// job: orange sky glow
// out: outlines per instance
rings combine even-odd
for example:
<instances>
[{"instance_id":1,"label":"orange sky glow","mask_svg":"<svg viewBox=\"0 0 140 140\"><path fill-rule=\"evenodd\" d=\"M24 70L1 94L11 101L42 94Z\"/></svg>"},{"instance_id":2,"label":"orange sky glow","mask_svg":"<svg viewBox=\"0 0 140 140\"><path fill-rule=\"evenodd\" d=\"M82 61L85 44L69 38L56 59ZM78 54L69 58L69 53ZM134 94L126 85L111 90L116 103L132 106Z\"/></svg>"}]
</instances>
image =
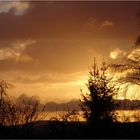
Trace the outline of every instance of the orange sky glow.
<instances>
[{"instance_id":1,"label":"orange sky glow","mask_svg":"<svg viewBox=\"0 0 140 140\"><path fill-rule=\"evenodd\" d=\"M42 102L50 101L61 102L65 102L73 99L77 99L81 98L80 93L81 95L80 88L84 93L88 91L85 83L87 83L90 69L95 56L98 64L100 63L103 57L104 57L107 62L117 62L122 60L119 58L125 56L127 50L130 50L134 44L136 37L140 34L139 29L139 24L138 13L140 9L140 2L94 2L96 1L88 2L78 2L74 1L64 2L49 2L45 1L39 2L27 1L23 2L19 1L15 2L9 1L5 2L0 2L0 75L0 80L5 80L13 85L8 91L9 95L14 97L24 93L30 96L39 96ZM128 90L126 97L121 90L117 98L123 99L124 97L131 99L140 99L139 93L140 89L138 86L131 86Z\"/></svg>"}]
</instances>

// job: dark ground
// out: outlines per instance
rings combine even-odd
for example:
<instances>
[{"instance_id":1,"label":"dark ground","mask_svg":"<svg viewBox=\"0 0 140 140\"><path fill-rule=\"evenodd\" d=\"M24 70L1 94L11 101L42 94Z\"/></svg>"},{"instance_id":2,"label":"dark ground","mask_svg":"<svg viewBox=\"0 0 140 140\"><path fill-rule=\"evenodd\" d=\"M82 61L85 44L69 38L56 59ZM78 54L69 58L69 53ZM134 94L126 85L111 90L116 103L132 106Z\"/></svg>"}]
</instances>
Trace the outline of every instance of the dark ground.
<instances>
[{"instance_id":1,"label":"dark ground","mask_svg":"<svg viewBox=\"0 0 140 140\"><path fill-rule=\"evenodd\" d=\"M0 127L0 138L44 138L81 138L79 139L86 138L130 138L140 138L140 123L115 123L112 125L108 126L92 127L87 126L84 122L74 122L68 123L60 122L52 121L54 122L46 121L39 121L41 122L37 122L30 124L21 126L7 127Z\"/></svg>"}]
</instances>

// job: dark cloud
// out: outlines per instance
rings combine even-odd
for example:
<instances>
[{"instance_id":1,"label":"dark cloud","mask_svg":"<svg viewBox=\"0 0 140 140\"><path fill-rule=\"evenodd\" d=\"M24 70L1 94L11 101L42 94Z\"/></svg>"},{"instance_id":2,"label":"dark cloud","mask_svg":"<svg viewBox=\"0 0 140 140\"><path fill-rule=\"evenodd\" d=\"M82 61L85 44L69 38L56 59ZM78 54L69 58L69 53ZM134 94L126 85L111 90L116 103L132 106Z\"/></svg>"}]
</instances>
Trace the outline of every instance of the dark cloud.
<instances>
[{"instance_id":1,"label":"dark cloud","mask_svg":"<svg viewBox=\"0 0 140 140\"><path fill-rule=\"evenodd\" d=\"M136 13L138 8L139 2L124 2L126 3L120 2L78 2L56 2L52 4L45 2L30 2L30 8L27 13L21 16L14 16L11 12L4 14L0 14L0 22L1 20L0 29L0 39L15 39L50 38L83 38L94 37L93 32L100 37L106 37L106 32L109 37L113 35L114 36L121 35L121 37L127 36L132 36L134 29L136 32ZM83 27L86 22L90 17L96 17L101 23L105 20L113 20L118 27L115 29L107 33L107 31L102 32L92 31L92 35L88 30L86 31ZM121 29L125 30L124 33Z\"/></svg>"}]
</instances>

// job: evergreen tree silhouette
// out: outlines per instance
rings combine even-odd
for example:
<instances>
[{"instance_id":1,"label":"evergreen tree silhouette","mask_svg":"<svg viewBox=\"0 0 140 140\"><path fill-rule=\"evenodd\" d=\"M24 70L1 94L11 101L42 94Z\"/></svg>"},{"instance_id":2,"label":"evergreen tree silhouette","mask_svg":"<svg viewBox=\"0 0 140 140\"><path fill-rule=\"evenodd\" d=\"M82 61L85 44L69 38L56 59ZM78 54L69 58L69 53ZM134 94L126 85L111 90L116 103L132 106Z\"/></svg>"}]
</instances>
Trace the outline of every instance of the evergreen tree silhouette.
<instances>
[{"instance_id":1,"label":"evergreen tree silhouette","mask_svg":"<svg viewBox=\"0 0 140 140\"><path fill-rule=\"evenodd\" d=\"M86 119L88 123L95 126L95 125L104 124L109 124L115 121L116 121L116 114L114 111L118 105L115 103L113 97L116 96L117 92L118 92L118 88L115 88L115 86L112 82L112 78L107 76L106 72L107 70L107 66L104 61L99 69L94 59L93 71L90 72L90 75L87 86L89 90L89 94L87 93L86 95L82 93L82 97L81 104L82 109L84 118Z\"/></svg>"}]
</instances>

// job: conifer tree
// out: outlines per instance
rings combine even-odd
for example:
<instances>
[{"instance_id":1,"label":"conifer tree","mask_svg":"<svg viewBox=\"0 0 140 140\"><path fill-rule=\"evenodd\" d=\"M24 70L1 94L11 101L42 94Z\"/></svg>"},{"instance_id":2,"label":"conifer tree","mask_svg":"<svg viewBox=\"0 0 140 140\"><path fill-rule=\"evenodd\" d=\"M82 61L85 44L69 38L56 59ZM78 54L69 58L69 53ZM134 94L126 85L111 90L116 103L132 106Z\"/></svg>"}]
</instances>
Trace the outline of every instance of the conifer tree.
<instances>
[{"instance_id":1,"label":"conifer tree","mask_svg":"<svg viewBox=\"0 0 140 140\"><path fill-rule=\"evenodd\" d=\"M102 124L109 123L116 121L116 115L114 111L116 109L117 105L114 101L114 96L116 96L118 91L118 88L116 88L112 81L112 78L108 76L107 75L107 66L104 61L102 65L100 68L99 68L94 60L93 70L91 72L90 70L90 75L87 86L89 91L86 95L82 93L81 108L82 106L83 115L87 122L94 125L98 124Z\"/></svg>"}]
</instances>

